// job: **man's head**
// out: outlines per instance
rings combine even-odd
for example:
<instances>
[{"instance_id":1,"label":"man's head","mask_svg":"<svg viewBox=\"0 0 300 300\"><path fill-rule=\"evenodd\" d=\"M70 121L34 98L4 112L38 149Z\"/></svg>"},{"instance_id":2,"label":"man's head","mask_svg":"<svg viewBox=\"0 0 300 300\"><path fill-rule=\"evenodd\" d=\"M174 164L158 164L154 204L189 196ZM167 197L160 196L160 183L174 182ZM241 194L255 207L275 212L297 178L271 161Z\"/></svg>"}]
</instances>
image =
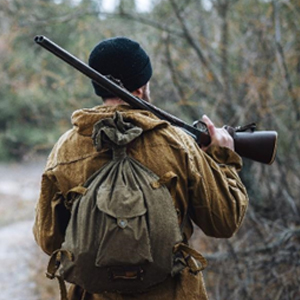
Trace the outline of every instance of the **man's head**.
<instances>
[{"instance_id":1,"label":"man's head","mask_svg":"<svg viewBox=\"0 0 300 300\"><path fill-rule=\"evenodd\" d=\"M149 56L146 53L137 42L131 40L125 37L115 37L102 41L98 44L95 47L92 51L89 58L89 65L103 75L109 75L113 78L121 81L122 84L128 91L133 92L145 86L149 81L152 75L152 68ZM114 95L98 85L96 83L92 82L96 94L104 99L116 97Z\"/></svg>"}]
</instances>

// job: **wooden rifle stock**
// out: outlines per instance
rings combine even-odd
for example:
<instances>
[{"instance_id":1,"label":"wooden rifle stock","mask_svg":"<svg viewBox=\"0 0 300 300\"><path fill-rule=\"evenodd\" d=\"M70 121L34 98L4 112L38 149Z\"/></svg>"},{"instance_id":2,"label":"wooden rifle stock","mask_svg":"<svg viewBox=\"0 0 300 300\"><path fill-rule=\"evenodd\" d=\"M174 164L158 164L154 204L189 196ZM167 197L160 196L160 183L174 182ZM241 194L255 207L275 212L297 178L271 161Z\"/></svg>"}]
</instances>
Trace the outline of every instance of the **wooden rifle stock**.
<instances>
[{"instance_id":1,"label":"wooden rifle stock","mask_svg":"<svg viewBox=\"0 0 300 300\"><path fill-rule=\"evenodd\" d=\"M56 44L45 36L39 35L34 38L35 42L67 63L82 73L101 86L126 102L131 106L138 109L147 110L151 112L159 118L168 121L173 125L181 128L187 133L194 138L199 145L208 145L210 142L210 135L204 122L196 121L197 125L191 126L180 119L162 110L150 103L136 97L113 81L98 72ZM262 131L242 132L238 131L240 127L235 128L229 127L228 128L232 129L227 131L233 136L235 146L235 150L240 156L259 162L266 164L272 164L275 158L276 153L277 135L276 131Z\"/></svg>"},{"instance_id":2,"label":"wooden rifle stock","mask_svg":"<svg viewBox=\"0 0 300 300\"><path fill-rule=\"evenodd\" d=\"M235 150L240 156L256 161L267 164L272 164L275 160L277 144L277 131L254 131L252 132L237 132L233 135L235 146Z\"/></svg>"}]
</instances>

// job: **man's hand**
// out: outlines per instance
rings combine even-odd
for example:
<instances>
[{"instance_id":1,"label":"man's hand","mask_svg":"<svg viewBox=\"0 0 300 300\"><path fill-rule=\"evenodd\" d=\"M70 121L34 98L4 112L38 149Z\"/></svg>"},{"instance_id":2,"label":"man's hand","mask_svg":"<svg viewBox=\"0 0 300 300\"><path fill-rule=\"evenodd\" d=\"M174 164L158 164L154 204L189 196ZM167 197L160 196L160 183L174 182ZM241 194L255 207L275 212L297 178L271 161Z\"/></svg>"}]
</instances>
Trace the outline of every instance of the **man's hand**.
<instances>
[{"instance_id":1,"label":"man's hand","mask_svg":"<svg viewBox=\"0 0 300 300\"><path fill-rule=\"evenodd\" d=\"M207 146L201 146L202 150L207 151L208 148L213 145L219 146L226 147L234 151L234 143L233 139L226 129L224 128L216 128L211 120L205 115L202 118L202 120L207 126L211 139L211 143Z\"/></svg>"}]
</instances>

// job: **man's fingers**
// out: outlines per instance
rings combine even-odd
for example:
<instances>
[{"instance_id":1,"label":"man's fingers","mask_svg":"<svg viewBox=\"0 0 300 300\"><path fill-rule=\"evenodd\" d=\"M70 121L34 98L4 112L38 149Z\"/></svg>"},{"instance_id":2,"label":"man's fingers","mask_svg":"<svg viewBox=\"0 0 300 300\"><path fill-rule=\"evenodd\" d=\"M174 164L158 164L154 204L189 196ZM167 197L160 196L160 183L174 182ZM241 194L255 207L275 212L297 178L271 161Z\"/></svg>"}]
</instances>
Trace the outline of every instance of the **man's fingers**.
<instances>
[{"instance_id":1,"label":"man's fingers","mask_svg":"<svg viewBox=\"0 0 300 300\"><path fill-rule=\"evenodd\" d=\"M203 115L202 120L207 126L211 139L211 144L206 147L201 146L201 148L206 152L208 148L213 145L225 147L229 148L234 151L234 144L233 140L231 136L225 128L216 128L210 118L205 115Z\"/></svg>"},{"instance_id":2,"label":"man's fingers","mask_svg":"<svg viewBox=\"0 0 300 300\"><path fill-rule=\"evenodd\" d=\"M215 128L214 124L207 115L203 115L202 120L207 126L208 130L210 134L210 135L214 135L215 131Z\"/></svg>"}]
</instances>

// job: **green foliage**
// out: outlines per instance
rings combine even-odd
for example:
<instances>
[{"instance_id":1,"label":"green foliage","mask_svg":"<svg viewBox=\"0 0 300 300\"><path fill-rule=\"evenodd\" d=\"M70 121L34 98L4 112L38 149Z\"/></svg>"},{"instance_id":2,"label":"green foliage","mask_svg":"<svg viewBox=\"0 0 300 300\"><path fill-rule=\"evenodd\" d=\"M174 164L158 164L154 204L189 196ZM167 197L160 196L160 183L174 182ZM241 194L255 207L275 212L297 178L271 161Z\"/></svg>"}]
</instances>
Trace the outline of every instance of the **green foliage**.
<instances>
[{"instance_id":1,"label":"green foliage","mask_svg":"<svg viewBox=\"0 0 300 300\"><path fill-rule=\"evenodd\" d=\"M0 42L3 46L0 50L0 55L3 56L0 79L3 85L0 91L0 107L1 111L0 120L1 147L0 158L5 159L9 157L21 158L29 152L36 151L48 151L62 132L71 126L70 121L70 115L72 111L83 106L93 106L100 100L93 98L88 80L81 75L75 74L74 70L60 62L50 54L45 52L33 42L34 36L38 34L48 35L66 48L74 47L76 54L86 60L88 49L85 48L85 32L89 29L83 24L88 24L90 18L97 19L84 14L83 18L78 20L72 17L80 13L79 7L75 8L71 3L64 2L57 4L51 1L36 1L28 3L26 7L18 1L13 1L11 6L3 7L7 17L4 22L14 31L0 36ZM32 16L32 22L28 21L28 14ZM12 13L18 12L17 16ZM63 25L59 20L63 20Z\"/></svg>"}]
</instances>

